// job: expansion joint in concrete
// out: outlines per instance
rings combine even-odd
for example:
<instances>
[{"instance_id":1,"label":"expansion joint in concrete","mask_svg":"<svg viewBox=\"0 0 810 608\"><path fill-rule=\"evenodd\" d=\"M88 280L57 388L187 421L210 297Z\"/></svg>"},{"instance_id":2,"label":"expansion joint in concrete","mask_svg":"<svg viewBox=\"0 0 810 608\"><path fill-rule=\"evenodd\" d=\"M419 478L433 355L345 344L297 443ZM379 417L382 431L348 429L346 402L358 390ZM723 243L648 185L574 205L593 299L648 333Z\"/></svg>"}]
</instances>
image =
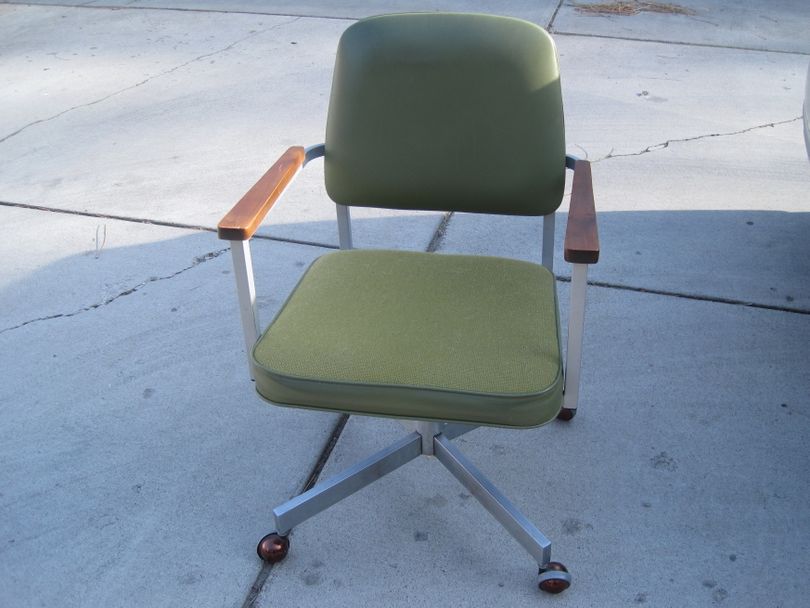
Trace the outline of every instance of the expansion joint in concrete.
<instances>
[{"instance_id":1,"label":"expansion joint in concrete","mask_svg":"<svg viewBox=\"0 0 810 608\"><path fill-rule=\"evenodd\" d=\"M427 252L435 252L441 247L447 228L454 214L453 212L445 212L443 215L426 249Z\"/></svg>"},{"instance_id":2,"label":"expansion joint in concrete","mask_svg":"<svg viewBox=\"0 0 810 608\"><path fill-rule=\"evenodd\" d=\"M547 31L552 32L553 30L554 22L558 14L561 9L563 4L563 0L559 0L555 9L546 27Z\"/></svg>"},{"instance_id":3,"label":"expansion joint in concrete","mask_svg":"<svg viewBox=\"0 0 810 608\"><path fill-rule=\"evenodd\" d=\"M316 485L349 419L349 414L341 414L334 426L299 494L306 492ZM258 598L274 565L264 562L243 603L241 608L255 608Z\"/></svg>"},{"instance_id":4,"label":"expansion joint in concrete","mask_svg":"<svg viewBox=\"0 0 810 608\"><path fill-rule=\"evenodd\" d=\"M0 201L0 206L71 215L143 224L156 226L216 233L217 229L213 227L150 219L104 213L56 208L38 205ZM330 249L339 249L338 245L334 244L275 236L254 234L252 239L264 240L308 246Z\"/></svg>"},{"instance_id":5,"label":"expansion joint in concrete","mask_svg":"<svg viewBox=\"0 0 810 608\"><path fill-rule=\"evenodd\" d=\"M804 315L810 315L810 309L759 303L749 301L723 297L688 293L669 290L647 288L608 282L589 280L588 285L596 287L671 297L699 301L731 305ZM566 276L558 276L557 281L570 283L571 278Z\"/></svg>"},{"instance_id":6,"label":"expansion joint in concrete","mask_svg":"<svg viewBox=\"0 0 810 608\"><path fill-rule=\"evenodd\" d=\"M344 21L358 21L357 17L312 14L302 15L291 13L273 12L257 10L204 8L182 7L122 5L87 4L69 4L64 2L38 3L34 5L28 2L17 2L5 0L1 0L0 3L5 4L28 6L57 7L75 9L83 9L113 11L152 11L186 13L197 13L249 15L272 17L291 17L313 19Z\"/></svg>"}]
</instances>

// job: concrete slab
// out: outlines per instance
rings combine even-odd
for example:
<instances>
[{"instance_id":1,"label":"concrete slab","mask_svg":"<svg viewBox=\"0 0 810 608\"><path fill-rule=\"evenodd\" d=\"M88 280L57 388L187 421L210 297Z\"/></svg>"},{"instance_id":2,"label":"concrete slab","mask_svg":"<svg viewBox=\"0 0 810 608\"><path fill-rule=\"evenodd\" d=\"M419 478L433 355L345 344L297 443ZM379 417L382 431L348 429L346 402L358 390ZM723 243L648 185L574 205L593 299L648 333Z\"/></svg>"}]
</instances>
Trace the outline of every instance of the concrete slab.
<instances>
[{"instance_id":1,"label":"concrete slab","mask_svg":"<svg viewBox=\"0 0 810 608\"><path fill-rule=\"evenodd\" d=\"M766 125L795 119L800 116L808 58L803 56L629 41L557 36L566 119L566 129L569 152L594 160L610 155L638 153L671 140L700 138L757 129ZM800 157L801 148L785 155Z\"/></svg>"},{"instance_id":2,"label":"concrete slab","mask_svg":"<svg viewBox=\"0 0 810 608\"><path fill-rule=\"evenodd\" d=\"M553 555L570 566L575 579L573 589L558 597L538 596L533 562L437 462L424 459L410 464L299 527L293 534L291 553L283 564L273 569L257 605L320 606L328 596L329 605L432 606L440 597L450 605L536 606L539 600L563 606L629 605L698 606L725 603L736 606L801 605L810 590L804 573L809 566L806 538L795 533L810 521L810 484L805 473L810 459L805 440L808 429L808 383L802 362L810 334L805 316L596 288L589 306L582 411L570 424L558 423L531 431L479 429L457 440L460 446L553 541ZM330 474L402 435L396 423L352 417L328 465Z\"/></svg>"},{"instance_id":3,"label":"concrete slab","mask_svg":"<svg viewBox=\"0 0 810 608\"><path fill-rule=\"evenodd\" d=\"M248 35L258 23L253 16L236 16L223 22L219 28L214 25L223 17L204 13L193 13L183 16L182 20L160 17L149 11L101 10L84 10L63 6L51 7L3 4L1 16L4 33L0 46L2 50L5 110L0 118L0 139L14 137L13 132L31 122L55 120L52 116L61 112L82 110L90 104L98 105L105 96L120 96L144 84L140 84L208 52L226 47L239 37ZM262 16L262 28L285 23L289 18ZM34 129L39 123L26 128Z\"/></svg>"},{"instance_id":4,"label":"concrete slab","mask_svg":"<svg viewBox=\"0 0 810 608\"><path fill-rule=\"evenodd\" d=\"M772 175L746 163L716 167L685 162L687 157L663 150L659 157L609 160L594 166L594 183L599 211L598 220L602 252L599 263L590 267L589 279L614 285L711 298L729 299L765 306L810 311L809 254L810 213L798 211L804 192L810 191L810 176L776 170ZM540 219L456 214L449 223L439 251L495 255L540 261L541 225ZM555 270L559 276L570 276L571 268L562 258L566 213L560 213L555 243ZM650 209L611 209L612 204L649 204Z\"/></svg>"},{"instance_id":5,"label":"concrete slab","mask_svg":"<svg viewBox=\"0 0 810 608\"><path fill-rule=\"evenodd\" d=\"M105 0L92 2L67 2L62 4L88 6L111 6L131 8L147 8L207 11L247 12L252 13L357 19L378 14L404 12L432 12L436 11L497 13L529 20L542 25L548 24L558 4L558 0L511 0L506 3L499 3L496 12L491 4L480 0L384 0L371 3L356 0L342 1L337 3L326 0L309 0L301 2L294 0ZM36 0L30 4L56 4L47 0Z\"/></svg>"},{"instance_id":6,"label":"concrete slab","mask_svg":"<svg viewBox=\"0 0 810 608\"><path fill-rule=\"evenodd\" d=\"M702 298L728 300L781 309L810 311L809 275L807 234L810 229L810 214L761 211L641 211L637 212L603 212L598 215L602 252L599 263L589 267L589 280L614 286ZM459 214L452 218L440 251L450 253L473 253L518 258L540 263L541 225L540 220ZM571 266L563 260L562 252L566 213L558 216L558 232L555 241L555 271L558 276L571 277ZM497 238L511 239L496 243Z\"/></svg>"},{"instance_id":7,"label":"concrete slab","mask_svg":"<svg viewBox=\"0 0 810 608\"><path fill-rule=\"evenodd\" d=\"M798 112L804 59L796 56L630 42L563 38L559 44L563 72L569 153L592 160L602 251L600 261L591 271L591 279L620 285L737 300L771 306L810 309L808 253L806 234L810 220L804 202L810 186ZM531 219L456 214L447 228L441 251L474 252L540 260L540 221ZM561 261L565 222L562 216L557 235L557 272L569 276L571 268ZM606 57L617 52L628 59L612 69Z\"/></svg>"},{"instance_id":8,"label":"concrete slab","mask_svg":"<svg viewBox=\"0 0 810 608\"><path fill-rule=\"evenodd\" d=\"M173 223L170 228L0 206L0 215L11 236L0 247L0 419L0 605L242 605L260 569L254 543L271 525L270 508L299 490L329 434L336 417L265 406L249 389L228 256L212 233L180 229L184 225L211 227L287 146L321 141L335 44L353 18L393 10L492 10L479 2L296 3L280 0L135 1L113 0L100 7L0 5L0 66L3 112L0 116L0 201ZM705 14L691 16L585 17L564 2L554 26L576 35L557 34L566 97L569 150L593 159L604 253L591 278L660 294L596 287L589 294L582 411L572 423L522 433L481 428L460 440L461 446L555 542L555 556L571 566L576 584L567 595L541 600L569 605L802 605L807 594L808 546L800 532L810 524L807 436L806 313L810 304L807 283L808 174L798 120L807 61L806 15L799 1L770 3L765 14L751 2L682 1ZM468 605L537 605L533 563L437 463L424 460L409 466L296 530L289 560L272 570L256 605ZM335 244L333 210L322 189L319 163L313 163L261 232L267 236ZM450 224L441 250L520 255L539 250L539 223L458 214ZM253 245L262 317L270 317L319 248L259 240ZM439 215L356 211L355 240L361 246L426 247L438 225ZM397 425L352 417L326 469L333 473L401 434ZM558 3L516 1L497 5L498 11L547 24ZM665 292L749 301L775 311L667 296ZM673 44L621 40L665 35ZM719 43L771 52L714 48Z\"/></svg>"},{"instance_id":9,"label":"concrete slab","mask_svg":"<svg viewBox=\"0 0 810 608\"><path fill-rule=\"evenodd\" d=\"M349 21L198 12L38 7L16 7L2 15L3 26L12 31L0 64L10 83L7 105L20 109L4 116L0 150L4 171L0 200L168 222L184 225L212 227L288 146L321 143L336 43ZM273 227L263 228L263 234L327 244L337 244L333 206L323 192L319 168L298 179L296 194L274 212ZM440 215L372 211L355 214L391 227L382 237L401 247L425 248L440 221ZM357 244L381 243L360 230ZM52 36L56 27L71 32L65 36ZM91 83L79 94L75 82Z\"/></svg>"},{"instance_id":10,"label":"concrete slab","mask_svg":"<svg viewBox=\"0 0 810 608\"><path fill-rule=\"evenodd\" d=\"M4 241L0 247L5 262L0 269L0 310L2 314L1 333L38 320L83 314L112 302L123 294L157 281L167 280L182 269L191 269L226 250L228 244L217 241L213 234L170 228L157 228L135 223L0 206L0 220L14 239ZM145 260L137 251L155 251Z\"/></svg>"},{"instance_id":11,"label":"concrete slab","mask_svg":"<svg viewBox=\"0 0 810 608\"><path fill-rule=\"evenodd\" d=\"M804 0L780 0L764 3L753 0L678 0L678 2L659 2L637 3L651 5L659 10L635 12L623 10L629 3L620 3L624 6L617 9L618 2L586 1L576 2L564 1L553 22L553 31L590 35L755 49L810 54L810 45L806 33L810 27L810 13Z\"/></svg>"},{"instance_id":12,"label":"concrete slab","mask_svg":"<svg viewBox=\"0 0 810 608\"><path fill-rule=\"evenodd\" d=\"M14 229L40 224L41 236L27 241L31 264L3 277L0 343L0 418L0 573L0 602L3 606L58 605L66 606L199 605L240 606L259 571L254 545L272 523L268 506L299 492L332 428L334 416L269 407L256 397L248 380L228 255L216 255L219 245L211 234L107 221L108 240L99 257L87 255L97 222L91 219L27 211L27 222L20 219L21 211L2 210ZM254 248L260 284L266 288L260 305L269 317L318 249L259 241ZM21 251L6 239L2 246L3 259L19 260ZM22 314L31 314L31 322L11 330ZM64 312L64 317L36 321L34 316ZM119 296L102 303L116 289Z\"/></svg>"}]
</instances>

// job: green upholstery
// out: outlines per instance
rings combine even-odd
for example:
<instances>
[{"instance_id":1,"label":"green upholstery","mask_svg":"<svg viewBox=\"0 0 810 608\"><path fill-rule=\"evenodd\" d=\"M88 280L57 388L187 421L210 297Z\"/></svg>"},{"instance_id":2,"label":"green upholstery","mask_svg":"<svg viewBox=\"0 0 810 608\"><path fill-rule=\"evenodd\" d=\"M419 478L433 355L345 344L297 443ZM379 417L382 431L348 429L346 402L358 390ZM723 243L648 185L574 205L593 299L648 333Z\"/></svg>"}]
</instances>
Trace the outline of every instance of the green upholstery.
<instances>
[{"instance_id":1,"label":"green upholstery","mask_svg":"<svg viewBox=\"0 0 810 608\"><path fill-rule=\"evenodd\" d=\"M557 209L563 196L565 152L563 114L555 44L541 27L517 19L484 15L454 14L407 14L375 17L356 22L344 32L339 45L330 100L325 143L325 178L328 195L339 204L405 209L446 210L524 215L545 215Z\"/></svg>"},{"instance_id":2,"label":"green upholstery","mask_svg":"<svg viewBox=\"0 0 810 608\"><path fill-rule=\"evenodd\" d=\"M516 427L536 426L552 420L561 408L563 387L554 276L545 268L528 262L489 257L448 255L411 252L353 250L327 254L314 262L253 350L254 372L258 394L275 403L313 408L416 419L431 419Z\"/></svg>"}]
</instances>

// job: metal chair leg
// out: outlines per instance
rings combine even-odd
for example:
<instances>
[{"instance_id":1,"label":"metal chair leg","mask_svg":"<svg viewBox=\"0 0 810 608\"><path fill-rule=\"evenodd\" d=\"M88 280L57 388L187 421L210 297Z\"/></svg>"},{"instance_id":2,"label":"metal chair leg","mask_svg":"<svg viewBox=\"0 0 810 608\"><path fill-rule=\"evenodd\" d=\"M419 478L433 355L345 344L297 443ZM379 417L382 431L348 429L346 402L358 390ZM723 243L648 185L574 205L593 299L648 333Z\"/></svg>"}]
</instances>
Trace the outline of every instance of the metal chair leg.
<instances>
[{"instance_id":1,"label":"metal chair leg","mask_svg":"<svg viewBox=\"0 0 810 608\"><path fill-rule=\"evenodd\" d=\"M438 434L434 439L434 454L438 459L469 491L506 529L542 567L550 562L551 543L511 502L503 493L499 490L444 436Z\"/></svg>"},{"instance_id":2,"label":"metal chair leg","mask_svg":"<svg viewBox=\"0 0 810 608\"><path fill-rule=\"evenodd\" d=\"M273 509L278 534L286 536L292 528L410 461L421 455L421 436L415 432L331 478L319 483L306 492Z\"/></svg>"},{"instance_id":3,"label":"metal chair leg","mask_svg":"<svg viewBox=\"0 0 810 608\"><path fill-rule=\"evenodd\" d=\"M432 446L425 446L425 441L433 432L432 427L426 426L411 434L333 477L316 485L310 490L273 509L278 532L269 533L258 543L257 552L264 561L275 563L284 559L289 549L289 540L287 536L292 528L421 455L434 455L507 530L537 562L540 568L538 582L540 590L556 594L568 588L572 578L563 564L550 561L551 543L451 442L451 438L472 430L474 425L434 425L447 431L447 435L440 433L432 436Z\"/></svg>"}]
</instances>

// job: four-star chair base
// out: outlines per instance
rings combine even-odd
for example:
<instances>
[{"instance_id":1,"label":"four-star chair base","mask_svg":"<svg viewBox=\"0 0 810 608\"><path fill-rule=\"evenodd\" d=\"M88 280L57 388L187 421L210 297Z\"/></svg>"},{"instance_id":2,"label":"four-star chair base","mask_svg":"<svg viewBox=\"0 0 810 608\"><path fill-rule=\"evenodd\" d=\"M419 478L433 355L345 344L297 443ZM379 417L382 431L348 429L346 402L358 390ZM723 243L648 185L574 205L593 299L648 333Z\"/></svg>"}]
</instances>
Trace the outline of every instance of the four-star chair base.
<instances>
[{"instance_id":1,"label":"four-star chair base","mask_svg":"<svg viewBox=\"0 0 810 608\"><path fill-rule=\"evenodd\" d=\"M542 532L521 513L503 493L496 487L451 443L452 439L477 427L468 425L427 422L418 422L414 432L331 478L319 483L309 490L273 509L277 530L263 537L257 547L258 556L266 562L277 563L286 557L290 544L288 536L294 527L391 472L422 455L436 457L481 504L485 507L537 562L539 567L538 585L541 590L551 593L560 593L570 586L571 576L562 564L550 561L551 543Z\"/></svg>"}]
</instances>

